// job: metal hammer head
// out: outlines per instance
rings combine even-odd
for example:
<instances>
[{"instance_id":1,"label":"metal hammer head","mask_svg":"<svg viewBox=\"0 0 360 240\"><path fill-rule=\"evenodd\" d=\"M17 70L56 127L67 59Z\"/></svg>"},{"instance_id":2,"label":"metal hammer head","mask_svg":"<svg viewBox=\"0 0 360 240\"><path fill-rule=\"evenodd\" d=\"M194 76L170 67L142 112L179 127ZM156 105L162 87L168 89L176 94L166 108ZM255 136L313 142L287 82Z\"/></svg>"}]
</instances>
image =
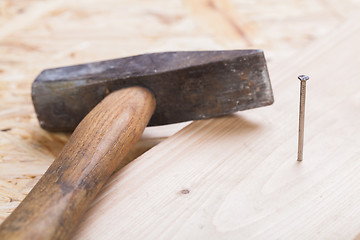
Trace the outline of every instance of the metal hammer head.
<instances>
[{"instance_id":1,"label":"metal hammer head","mask_svg":"<svg viewBox=\"0 0 360 240\"><path fill-rule=\"evenodd\" d=\"M207 51L154 53L60 68L44 70L36 79L32 86L32 97L35 109L41 126L45 129L53 131L72 131L89 111L111 92L131 86L142 86L152 91L156 99L157 106L149 125L159 125L215 117L238 111L269 105L273 103L273 96L265 59L262 50L235 50L233 51Z\"/></svg>"}]
</instances>

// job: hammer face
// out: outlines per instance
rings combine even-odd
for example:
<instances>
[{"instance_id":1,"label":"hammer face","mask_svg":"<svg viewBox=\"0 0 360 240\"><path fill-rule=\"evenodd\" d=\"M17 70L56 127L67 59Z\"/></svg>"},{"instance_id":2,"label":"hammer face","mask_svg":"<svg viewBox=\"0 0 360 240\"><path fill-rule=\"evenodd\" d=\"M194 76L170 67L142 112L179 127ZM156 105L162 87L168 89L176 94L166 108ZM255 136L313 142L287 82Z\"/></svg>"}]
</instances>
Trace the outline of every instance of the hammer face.
<instances>
[{"instance_id":1,"label":"hammer face","mask_svg":"<svg viewBox=\"0 0 360 240\"><path fill-rule=\"evenodd\" d=\"M269 105L273 103L273 96L265 59L262 50L237 50L231 51L172 52L148 54L54 69L45 70L35 80L32 87L32 97L36 112L41 126L45 129L53 131L72 131L89 111L111 92L124 88L134 86L146 87L153 92L157 103L156 109L149 125L159 125L215 117L243 110Z\"/></svg>"}]
</instances>

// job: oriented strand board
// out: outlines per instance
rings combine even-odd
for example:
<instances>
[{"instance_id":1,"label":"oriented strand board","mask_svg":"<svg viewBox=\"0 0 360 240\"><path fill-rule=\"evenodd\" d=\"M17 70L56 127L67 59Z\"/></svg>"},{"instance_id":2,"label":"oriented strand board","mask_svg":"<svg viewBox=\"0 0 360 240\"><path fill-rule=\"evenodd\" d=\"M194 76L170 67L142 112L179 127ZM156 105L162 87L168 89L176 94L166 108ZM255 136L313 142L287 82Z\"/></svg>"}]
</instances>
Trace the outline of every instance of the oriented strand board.
<instances>
[{"instance_id":1,"label":"oriented strand board","mask_svg":"<svg viewBox=\"0 0 360 240\"><path fill-rule=\"evenodd\" d=\"M272 75L275 102L273 106L246 111L228 117L194 122L147 152L115 174L110 182L94 203L76 234L75 239L353 239L360 231L360 92L360 47L360 27L356 18L311 47L301 51L293 57L270 68ZM304 162L297 162L297 139L299 88L297 77L300 73L309 74L311 78L308 83L305 130Z\"/></svg>"},{"instance_id":2,"label":"oriented strand board","mask_svg":"<svg viewBox=\"0 0 360 240\"><path fill-rule=\"evenodd\" d=\"M50 1L40 0L0 0L0 223L5 219L27 194L45 171L62 148L70 135L61 133L53 134L40 129L32 106L30 93L31 83L41 69L131 55L148 52L173 50L208 50L242 48L264 48L268 62L285 58L318 38L326 35L344 22L350 12L360 12L360 0L333 1L329 0L291 0L287 1L277 0L266 1L222 0L197 1L185 0L154 0L150 1L136 0L54 0ZM124 163L128 162L183 127L183 125L147 129L143 138Z\"/></svg>"}]
</instances>

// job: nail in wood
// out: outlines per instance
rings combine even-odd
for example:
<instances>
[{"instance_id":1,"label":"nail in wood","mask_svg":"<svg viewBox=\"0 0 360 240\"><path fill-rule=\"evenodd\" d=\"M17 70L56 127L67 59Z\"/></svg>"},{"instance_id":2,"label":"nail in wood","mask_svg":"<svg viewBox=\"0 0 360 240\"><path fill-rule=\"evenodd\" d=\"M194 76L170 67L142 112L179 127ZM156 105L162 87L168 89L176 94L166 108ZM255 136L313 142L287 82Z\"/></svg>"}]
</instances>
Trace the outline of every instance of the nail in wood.
<instances>
[{"instance_id":1,"label":"nail in wood","mask_svg":"<svg viewBox=\"0 0 360 240\"><path fill-rule=\"evenodd\" d=\"M301 75L297 78L301 81L300 92L300 98L299 117L299 126L298 145L298 156L297 161L302 161L303 159L303 151L304 131L304 126L305 110L305 106L306 86L306 81L310 79L309 78L307 75Z\"/></svg>"}]
</instances>

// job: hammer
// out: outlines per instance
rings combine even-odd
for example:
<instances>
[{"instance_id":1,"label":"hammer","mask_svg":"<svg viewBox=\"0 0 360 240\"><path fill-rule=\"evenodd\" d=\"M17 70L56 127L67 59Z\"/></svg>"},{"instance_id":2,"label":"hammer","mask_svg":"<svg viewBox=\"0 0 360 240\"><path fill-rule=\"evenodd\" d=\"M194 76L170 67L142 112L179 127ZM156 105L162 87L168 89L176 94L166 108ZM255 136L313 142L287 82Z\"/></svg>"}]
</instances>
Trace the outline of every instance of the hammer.
<instances>
[{"instance_id":1,"label":"hammer","mask_svg":"<svg viewBox=\"0 0 360 240\"><path fill-rule=\"evenodd\" d=\"M122 160L139 139L146 126L160 125L216 117L242 110L273 104L273 96L264 55L261 50L235 50L225 51L168 52L147 54L79 65L45 70L38 75L32 86L32 99L41 128L51 131L74 131L64 148L32 190L0 227L0 239L68 239L80 221L82 216L108 179L117 168Z\"/></svg>"}]
</instances>

